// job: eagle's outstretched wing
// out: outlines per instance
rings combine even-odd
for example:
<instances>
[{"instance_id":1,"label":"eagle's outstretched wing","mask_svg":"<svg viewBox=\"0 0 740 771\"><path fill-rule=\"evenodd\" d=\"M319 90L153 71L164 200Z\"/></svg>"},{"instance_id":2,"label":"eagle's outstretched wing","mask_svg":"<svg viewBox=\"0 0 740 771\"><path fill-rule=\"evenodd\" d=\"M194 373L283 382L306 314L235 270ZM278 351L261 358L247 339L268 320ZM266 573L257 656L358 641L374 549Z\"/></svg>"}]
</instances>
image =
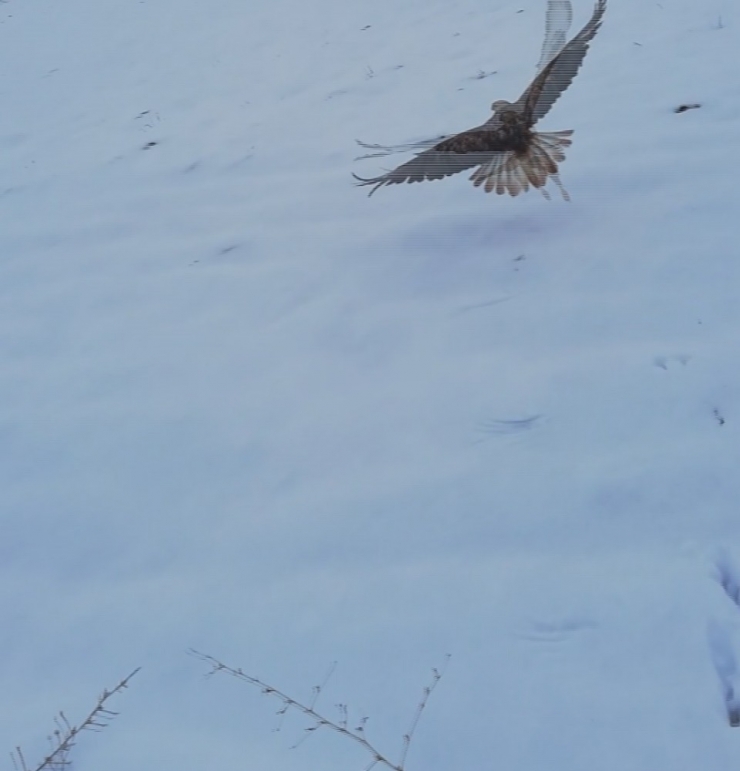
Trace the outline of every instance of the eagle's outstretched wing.
<instances>
[{"instance_id":1,"label":"eagle's outstretched wing","mask_svg":"<svg viewBox=\"0 0 740 771\"><path fill-rule=\"evenodd\" d=\"M606 6L606 0L597 0L591 19L583 28L540 72L514 105L514 109L526 115L529 123L533 125L542 118L570 85L575 77L587 52L590 42L594 37L601 25Z\"/></svg>"},{"instance_id":2,"label":"eagle's outstretched wing","mask_svg":"<svg viewBox=\"0 0 740 771\"><path fill-rule=\"evenodd\" d=\"M373 185L370 196L381 186L405 182L409 183L440 179L490 162L494 154L490 151L459 153L461 152L440 151L432 148L419 154L409 161L383 175L372 178L363 178L353 174L359 185Z\"/></svg>"}]
</instances>

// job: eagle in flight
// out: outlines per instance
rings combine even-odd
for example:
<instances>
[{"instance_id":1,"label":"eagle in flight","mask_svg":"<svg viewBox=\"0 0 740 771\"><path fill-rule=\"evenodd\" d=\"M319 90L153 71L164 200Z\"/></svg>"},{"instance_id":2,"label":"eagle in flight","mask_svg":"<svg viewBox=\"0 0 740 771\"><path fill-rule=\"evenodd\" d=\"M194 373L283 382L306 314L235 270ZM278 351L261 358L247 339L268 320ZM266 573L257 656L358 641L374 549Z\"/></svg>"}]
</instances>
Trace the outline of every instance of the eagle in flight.
<instances>
[{"instance_id":1,"label":"eagle in flight","mask_svg":"<svg viewBox=\"0 0 740 771\"><path fill-rule=\"evenodd\" d=\"M412 149L428 148L394 170L375 178L362 178L353 174L359 185L373 185L370 195L384 185L438 179L475 168L470 179L476 187L483 185L486 192L507 193L514 197L531 186L550 198L544 187L550 177L555 182L565 200L570 199L558 176L558 163L566 158L564 149L571 144L572 130L552 132L534 132L533 127L550 109L575 78L591 42L601 25L607 0L597 0L591 19L575 37L565 45L565 39L572 17L571 0L549 0L546 24L546 35L536 77L516 102L496 101L492 104L493 115L482 125L454 135L396 147L360 144L382 151L370 157Z\"/></svg>"}]
</instances>

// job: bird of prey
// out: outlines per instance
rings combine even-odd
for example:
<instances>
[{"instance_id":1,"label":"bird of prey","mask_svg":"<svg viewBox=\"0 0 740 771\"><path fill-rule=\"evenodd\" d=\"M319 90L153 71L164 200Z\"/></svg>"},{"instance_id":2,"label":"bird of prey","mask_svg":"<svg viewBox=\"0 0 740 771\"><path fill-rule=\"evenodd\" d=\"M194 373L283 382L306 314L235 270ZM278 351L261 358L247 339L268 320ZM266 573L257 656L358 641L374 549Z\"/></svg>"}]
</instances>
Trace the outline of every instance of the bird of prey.
<instances>
[{"instance_id":1,"label":"bird of prey","mask_svg":"<svg viewBox=\"0 0 740 771\"><path fill-rule=\"evenodd\" d=\"M383 175L372 178L355 177L360 185L373 185L370 195L383 185L439 179L466 170L475 169L470 178L476 187L482 186L486 192L509 193L512 197L528 190L530 185L549 197L544 187L550 178L556 183L565 199L570 200L558 177L558 163L565 158L564 149L571 144L572 130L542 133L533 131L533 127L550 109L575 78L591 42L601 25L607 0L597 0L591 19L569 43L563 44L572 16L570 0L549 0L546 26L547 30L540 60L538 74L516 102L496 101L492 104L493 115L483 124L458 134L394 148L368 145L381 150L377 155L385 155L405 149L425 149L409 161Z\"/></svg>"}]
</instances>

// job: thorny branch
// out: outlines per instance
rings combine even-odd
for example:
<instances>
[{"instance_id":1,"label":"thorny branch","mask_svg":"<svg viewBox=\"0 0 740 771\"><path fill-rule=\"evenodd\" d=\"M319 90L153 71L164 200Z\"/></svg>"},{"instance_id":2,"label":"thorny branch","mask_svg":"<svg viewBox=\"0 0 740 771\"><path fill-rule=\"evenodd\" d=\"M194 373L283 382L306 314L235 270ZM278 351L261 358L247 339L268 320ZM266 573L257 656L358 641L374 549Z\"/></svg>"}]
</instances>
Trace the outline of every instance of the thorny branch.
<instances>
[{"instance_id":1,"label":"thorny branch","mask_svg":"<svg viewBox=\"0 0 740 771\"><path fill-rule=\"evenodd\" d=\"M51 751L38 765L34 767L33 771L60 771L70 765L69 754L75 745L78 736L82 731L89 730L95 731L104 729L118 713L107 709L105 705L110 697L127 688L130 681L141 668L137 668L111 690L104 690L98 698L96 705L84 720L78 725L72 725L61 710L54 719L56 727L52 735L48 737L51 747ZM21 748L16 746L15 752L10 754L16 771L32 771L26 760Z\"/></svg>"},{"instance_id":2,"label":"thorny branch","mask_svg":"<svg viewBox=\"0 0 740 771\"><path fill-rule=\"evenodd\" d=\"M190 648L189 653L212 666L208 677L218 672L224 672L260 689L263 694L276 697L284 705L277 711L280 716L284 715L290 708L294 708L313 720L314 724L305 729L307 736L322 727L327 727L361 745L373 757L363 771L369 771L379 763L394 771L403 771L407 753L423 711L431 694L444 673L444 669L450 658L449 653L445 658L445 665L441 670L434 668L432 682L424 690L422 698L416 709L409 731L404 735L401 757L398 763L393 763L365 738L364 730L368 717L363 717L354 728L348 727L347 704L339 704L340 719L336 721L326 717L315 709L315 705L318 697L335 667L335 662L331 667L322 684L313 688L313 697L309 706L298 701L258 678L245 673L241 668L232 668L211 656Z\"/></svg>"}]
</instances>

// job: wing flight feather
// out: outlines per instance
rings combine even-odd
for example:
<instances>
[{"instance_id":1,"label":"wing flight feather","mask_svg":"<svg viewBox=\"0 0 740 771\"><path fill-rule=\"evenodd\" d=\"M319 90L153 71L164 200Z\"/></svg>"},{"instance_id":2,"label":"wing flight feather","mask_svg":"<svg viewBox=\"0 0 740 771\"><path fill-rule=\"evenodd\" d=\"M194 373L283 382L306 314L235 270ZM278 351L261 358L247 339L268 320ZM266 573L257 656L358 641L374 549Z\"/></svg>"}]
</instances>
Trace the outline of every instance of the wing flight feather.
<instances>
[{"instance_id":1,"label":"wing flight feather","mask_svg":"<svg viewBox=\"0 0 740 771\"><path fill-rule=\"evenodd\" d=\"M369 194L371 195L380 187L391 184L404 183L409 183L440 179L491 161L493 153L489 151L459 153L457 152L441 152L433 148L419 154L409 161L383 175L372 178L363 178L353 174L359 185L375 185Z\"/></svg>"},{"instance_id":2,"label":"wing flight feather","mask_svg":"<svg viewBox=\"0 0 740 771\"><path fill-rule=\"evenodd\" d=\"M564 48L572 21L572 5L570 0L549 0L546 15L546 29L540 59L536 67L538 73Z\"/></svg>"},{"instance_id":3,"label":"wing flight feather","mask_svg":"<svg viewBox=\"0 0 740 771\"><path fill-rule=\"evenodd\" d=\"M551 108L557 100L571 84L579 69L588 50L590 42L594 37L601 25L606 6L606 0L597 0L591 19L583 28L540 72L515 104L515 108L528 116L530 125L537 123Z\"/></svg>"}]
</instances>

